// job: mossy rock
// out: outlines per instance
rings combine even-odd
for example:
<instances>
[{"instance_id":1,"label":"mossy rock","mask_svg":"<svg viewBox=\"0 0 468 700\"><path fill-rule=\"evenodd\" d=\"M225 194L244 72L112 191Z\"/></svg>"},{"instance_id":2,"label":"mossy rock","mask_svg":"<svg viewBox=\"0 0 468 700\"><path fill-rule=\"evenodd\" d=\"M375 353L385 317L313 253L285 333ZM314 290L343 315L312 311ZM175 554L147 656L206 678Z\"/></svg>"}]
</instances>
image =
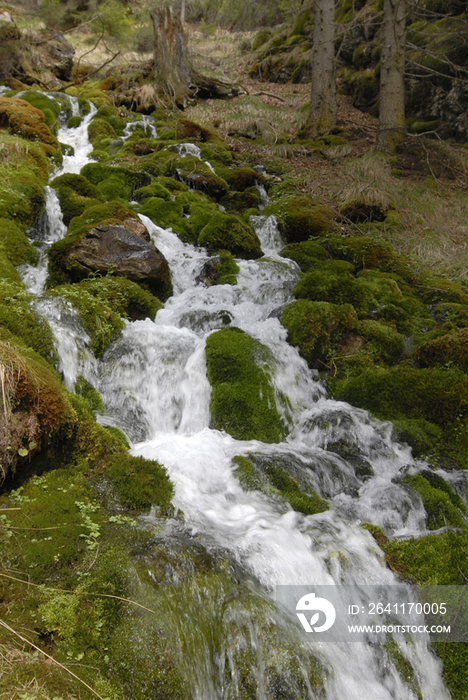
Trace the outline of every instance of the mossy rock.
<instances>
[{"instance_id":1,"label":"mossy rock","mask_svg":"<svg viewBox=\"0 0 468 700\"><path fill-rule=\"evenodd\" d=\"M214 147L218 147L227 151L227 146L214 129L204 127L190 120L181 117L176 124L176 138L181 141L190 141L205 142L210 144Z\"/></svg>"},{"instance_id":2,"label":"mossy rock","mask_svg":"<svg viewBox=\"0 0 468 700\"><path fill-rule=\"evenodd\" d=\"M50 146L55 150L59 150L58 142L44 121L44 115L42 111L34 107L25 100L21 99L13 98L0 97L0 128L6 128L11 130L11 132L29 140L41 142Z\"/></svg>"},{"instance_id":3,"label":"mossy rock","mask_svg":"<svg viewBox=\"0 0 468 700\"><path fill-rule=\"evenodd\" d=\"M59 101L48 96L41 92L28 91L22 93L21 100L25 100L34 107L42 112L44 115L46 125L52 130L57 127L59 115L62 109L62 105Z\"/></svg>"},{"instance_id":4,"label":"mossy rock","mask_svg":"<svg viewBox=\"0 0 468 700\"><path fill-rule=\"evenodd\" d=\"M4 260L0 253L0 329L6 329L8 333L23 342L26 347L30 347L45 359L53 364L57 360L55 350L53 334L46 320L41 317L31 306L31 296L24 291L24 287L16 271L8 260ZM8 280L7 275L2 273L9 272L2 263L4 261L10 265L16 278Z\"/></svg>"},{"instance_id":5,"label":"mossy rock","mask_svg":"<svg viewBox=\"0 0 468 700\"><path fill-rule=\"evenodd\" d=\"M106 165L102 163L89 163L81 169L81 175L85 177L102 192L107 201L111 201L119 198L128 201L132 198L134 191L151 183L151 178L145 173L139 172L135 172L123 167L114 167Z\"/></svg>"},{"instance_id":6,"label":"mossy rock","mask_svg":"<svg viewBox=\"0 0 468 700\"><path fill-rule=\"evenodd\" d=\"M448 526L458 528L466 527L466 507L463 502L453 491L447 482L437 475L430 472L425 472L429 479L420 474L414 475L409 475L405 478L403 483L419 494L423 503L427 516L427 525L428 529L435 530Z\"/></svg>"},{"instance_id":7,"label":"mossy rock","mask_svg":"<svg viewBox=\"0 0 468 700\"><path fill-rule=\"evenodd\" d=\"M442 429L438 426L423 419L400 419L394 421L392 435L393 439L409 445L412 449L413 456L417 458L430 458L436 454L441 446L442 436Z\"/></svg>"},{"instance_id":8,"label":"mossy rock","mask_svg":"<svg viewBox=\"0 0 468 700\"><path fill-rule=\"evenodd\" d=\"M260 467L247 457L237 456L232 459L237 466L235 473L245 491L259 490L269 495L278 495L286 499L293 509L306 515L312 515L328 510L329 506L327 501L321 498L315 491L307 490L302 490L296 479L292 478L288 473L273 463L264 465Z\"/></svg>"},{"instance_id":9,"label":"mossy rock","mask_svg":"<svg viewBox=\"0 0 468 700\"><path fill-rule=\"evenodd\" d=\"M152 196L144 200L139 212L147 216L158 226L165 228L171 227L184 240L192 241L192 239L189 222L183 217L183 207L179 202L170 200L163 199L157 196Z\"/></svg>"},{"instance_id":10,"label":"mossy rock","mask_svg":"<svg viewBox=\"0 0 468 700\"><path fill-rule=\"evenodd\" d=\"M71 264L67 259L69 249L78 242L94 227L98 225L125 224L135 220L135 213L118 201L89 206L86 208L81 216L75 217L71 220L67 234L63 239L51 245L47 252L49 259L49 275L47 283L49 288L66 283L72 270Z\"/></svg>"},{"instance_id":11,"label":"mossy rock","mask_svg":"<svg viewBox=\"0 0 468 700\"><path fill-rule=\"evenodd\" d=\"M334 304L343 304L350 303L358 310L367 312L376 305L375 300L366 287L351 275L345 267L342 271L334 263L340 261L331 261L330 265L325 265L320 269L313 269L295 286L294 295L298 298L314 301L328 301Z\"/></svg>"},{"instance_id":12,"label":"mossy rock","mask_svg":"<svg viewBox=\"0 0 468 700\"><path fill-rule=\"evenodd\" d=\"M254 259L262 257L263 253L261 249L259 240L252 226L235 215L228 215L221 212L215 212L201 231L198 237L198 244L207 248L210 252L214 252L218 250L227 250L232 253L235 257L247 259Z\"/></svg>"},{"instance_id":13,"label":"mossy rock","mask_svg":"<svg viewBox=\"0 0 468 700\"><path fill-rule=\"evenodd\" d=\"M254 187L258 183L263 183L266 178L252 168L246 166L238 167L227 167L217 164L216 167L216 172L228 183L229 189L239 192L243 192L247 189Z\"/></svg>"},{"instance_id":14,"label":"mossy rock","mask_svg":"<svg viewBox=\"0 0 468 700\"><path fill-rule=\"evenodd\" d=\"M104 405L101 397L98 391L94 388L92 384L85 379L82 375L79 375L75 384L75 393L78 395L83 397L89 404L92 411L104 412Z\"/></svg>"},{"instance_id":15,"label":"mossy rock","mask_svg":"<svg viewBox=\"0 0 468 700\"><path fill-rule=\"evenodd\" d=\"M382 362L389 365L395 364L401 359L404 349L403 337L393 328L378 321L365 319L359 322L356 329L359 335L365 339L365 352L371 355L374 362Z\"/></svg>"},{"instance_id":16,"label":"mossy rock","mask_svg":"<svg viewBox=\"0 0 468 700\"><path fill-rule=\"evenodd\" d=\"M139 188L133 193L134 199L138 202L143 202L151 197L157 197L164 200L169 201L172 199L171 192L159 182L153 182L152 184Z\"/></svg>"},{"instance_id":17,"label":"mossy rock","mask_svg":"<svg viewBox=\"0 0 468 700\"><path fill-rule=\"evenodd\" d=\"M468 372L468 329L458 330L428 341L420 346L415 352L415 356L418 362L421 367L433 367L454 366L459 368L465 372Z\"/></svg>"},{"instance_id":18,"label":"mossy rock","mask_svg":"<svg viewBox=\"0 0 468 700\"><path fill-rule=\"evenodd\" d=\"M386 241L365 236L343 237L326 237L319 241L330 253L334 257L347 260L355 266L356 270L369 269L399 274L404 280L412 280L413 274L402 257L398 255L392 245Z\"/></svg>"},{"instance_id":19,"label":"mossy rock","mask_svg":"<svg viewBox=\"0 0 468 700\"><path fill-rule=\"evenodd\" d=\"M81 175L67 173L56 178L51 182L51 186L56 190L60 203L64 223L68 226L72 218L80 216L88 206L95 205L105 200L101 191L85 177Z\"/></svg>"},{"instance_id":20,"label":"mossy rock","mask_svg":"<svg viewBox=\"0 0 468 700\"><path fill-rule=\"evenodd\" d=\"M0 362L3 368L2 383L3 388L2 403L3 438L0 452L3 474L10 477L16 473L23 475L28 473L31 458L48 445L60 443L70 438L76 425L77 417L67 398L56 373L41 356L26 347L14 346L9 342L0 341Z\"/></svg>"},{"instance_id":21,"label":"mossy rock","mask_svg":"<svg viewBox=\"0 0 468 700\"><path fill-rule=\"evenodd\" d=\"M230 191L227 197L222 200L223 205L229 213L237 213L241 214L250 209L259 210L261 203L260 193L256 188L252 187L242 192Z\"/></svg>"},{"instance_id":22,"label":"mossy rock","mask_svg":"<svg viewBox=\"0 0 468 700\"><path fill-rule=\"evenodd\" d=\"M423 419L443 428L447 428L468 416L468 377L458 369L416 369L410 366L401 365L390 369L377 368L365 371L362 375L342 381L337 392L337 398L370 411L377 417L384 420Z\"/></svg>"},{"instance_id":23,"label":"mossy rock","mask_svg":"<svg viewBox=\"0 0 468 700\"><path fill-rule=\"evenodd\" d=\"M269 361L267 349L238 328L227 328L211 334L206 340L207 375L212 387L212 392L210 408L213 427L219 430L224 430L237 439L246 440L255 439L270 443L282 441L284 434L284 429L277 409L273 390L271 386L266 368Z\"/></svg>"},{"instance_id":24,"label":"mossy rock","mask_svg":"<svg viewBox=\"0 0 468 700\"><path fill-rule=\"evenodd\" d=\"M148 317L153 319L158 310L162 308L162 304L157 298L134 282L122 277L107 276L87 279L72 285L62 285L53 289L50 294L61 296L71 303L79 312L84 328L91 338L90 348L98 358L102 355L110 341L116 337L124 327L123 319L140 320Z\"/></svg>"},{"instance_id":25,"label":"mossy rock","mask_svg":"<svg viewBox=\"0 0 468 700\"><path fill-rule=\"evenodd\" d=\"M102 148L103 141L106 139L115 139L117 135L111 124L105 119L95 117L90 123L88 127L88 134L89 140L94 147L95 148Z\"/></svg>"},{"instance_id":26,"label":"mossy rock","mask_svg":"<svg viewBox=\"0 0 468 700\"><path fill-rule=\"evenodd\" d=\"M419 294L423 302L427 304L449 303L468 304L468 289L465 285L449 280L427 274L423 274L418 277L416 281Z\"/></svg>"},{"instance_id":27,"label":"mossy rock","mask_svg":"<svg viewBox=\"0 0 468 700\"><path fill-rule=\"evenodd\" d=\"M173 494L173 486L169 479L165 468L161 466L158 462L125 454L115 459L110 467L109 474L112 484L121 502L124 506L133 510L147 509L152 506L158 506L165 510L169 505Z\"/></svg>"},{"instance_id":28,"label":"mossy rock","mask_svg":"<svg viewBox=\"0 0 468 700\"><path fill-rule=\"evenodd\" d=\"M84 117L78 116L71 116L67 121L67 128L71 129L72 128L76 128L80 126L82 122L83 118Z\"/></svg>"},{"instance_id":29,"label":"mossy rock","mask_svg":"<svg viewBox=\"0 0 468 700\"><path fill-rule=\"evenodd\" d=\"M18 227L14 221L4 218L0 218L0 250L4 252L10 262L15 266L25 263L32 263L37 258L35 248L29 242L25 233Z\"/></svg>"},{"instance_id":30,"label":"mossy rock","mask_svg":"<svg viewBox=\"0 0 468 700\"><path fill-rule=\"evenodd\" d=\"M281 317L281 322L288 331L288 342L294 346L298 346L301 355L311 367L321 370L328 368L333 358L341 353L349 337L350 332L356 329L358 322L358 318L354 308L349 304L336 305L331 303L322 301L316 302L305 299L300 299L287 306Z\"/></svg>"},{"instance_id":31,"label":"mossy rock","mask_svg":"<svg viewBox=\"0 0 468 700\"><path fill-rule=\"evenodd\" d=\"M271 204L266 207L263 213L267 215L273 214L277 217L280 229L280 231L288 243L306 241L313 236L319 236L329 231L333 224L334 214L333 210L329 207L322 205L315 205L310 203L310 201L302 198L284 198L282 202L281 199L278 204Z\"/></svg>"},{"instance_id":32,"label":"mossy rock","mask_svg":"<svg viewBox=\"0 0 468 700\"><path fill-rule=\"evenodd\" d=\"M123 134L126 124L126 120L119 116L119 111L116 107L108 105L101 105L98 110L93 120L100 119L107 121L112 127L117 135L120 136Z\"/></svg>"},{"instance_id":33,"label":"mossy rock","mask_svg":"<svg viewBox=\"0 0 468 700\"><path fill-rule=\"evenodd\" d=\"M299 266L302 272L306 273L313 268L320 267L328 257L326 250L319 244L313 241L303 241L305 242L294 243L290 244L281 251L281 256L287 258L294 260Z\"/></svg>"},{"instance_id":34,"label":"mossy rock","mask_svg":"<svg viewBox=\"0 0 468 700\"><path fill-rule=\"evenodd\" d=\"M229 187L226 181L211 170L204 162L193 156L188 155L183 157L171 158L164 167L164 174L175 177L185 183L191 188L205 192L213 199L217 201L220 200L228 194Z\"/></svg>"}]
</instances>

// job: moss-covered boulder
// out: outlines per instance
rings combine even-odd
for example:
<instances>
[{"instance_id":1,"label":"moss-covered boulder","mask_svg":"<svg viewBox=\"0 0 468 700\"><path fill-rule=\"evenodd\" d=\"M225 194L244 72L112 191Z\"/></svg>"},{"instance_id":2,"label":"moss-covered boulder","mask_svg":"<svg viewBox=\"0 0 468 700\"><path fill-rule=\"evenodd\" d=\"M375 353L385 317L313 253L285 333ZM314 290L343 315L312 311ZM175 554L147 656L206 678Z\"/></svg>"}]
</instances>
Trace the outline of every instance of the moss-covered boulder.
<instances>
[{"instance_id":1,"label":"moss-covered boulder","mask_svg":"<svg viewBox=\"0 0 468 700\"><path fill-rule=\"evenodd\" d=\"M406 263L400 255L398 255L391 244L379 238L363 236L348 237L334 236L319 241L329 252L334 257L349 261L355 266L356 270L369 269L399 274L405 280L410 279L414 276Z\"/></svg>"},{"instance_id":2,"label":"moss-covered boulder","mask_svg":"<svg viewBox=\"0 0 468 700\"><path fill-rule=\"evenodd\" d=\"M462 499L458 496L444 479L436 474L427 471L423 474L409 475L404 479L404 483L412 490L416 492L420 496L427 515L427 525L428 529L434 530L448 526L459 528L466 527L466 507Z\"/></svg>"},{"instance_id":3,"label":"moss-covered boulder","mask_svg":"<svg viewBox=\"0 0 468 700\"><path fill-rule=\"evenodd\" d=\"M15 222L10 219L0 218L0 250L4 252L6 256L15 267L24 263L32 263L36 258L36 252L34 248L29 242L25 233L19 228Z\"/></svg>"},{"instance_id":4,"label":"moss-covered boulder","mask_svg":"<svg viewBox=\"0 0 468 700\"><path fill-rule=\"evenodd\" d=\"M144 199L142 206L140 208L140 212L148 217L157 225L163 228L172 228L181 238L191 242L193 241L191 234L190 223L183 217L183 206L177 201L168 200L157 196L153 196Z\"/></svg>"},{"instance_id":5,"label":"moss-covered boulder","mask_svg":"<svg viewBox=\"0 0 468 700\"><path fill-rule=\"evenodd\" d=\"M306 299L300 299L287 306L281 317L281 322L288 331L288 342L294 346L298 346L301 355L311 367L321 370L328 368L336 356L343 352L343 348L350 342L351 333L358 326L358 318L355 310L351 304L338 305L322 301L317 302Z\"/></svg>"},{"instance_id":6,"label":"moss-covered boulder","mask_svg":"<svg viewBox=\"0 0 468 700\"><path fill-rule=\"evenodd\" d=\"M26 139L43 143L49 145L52 149L59 150L58 143L45 122L45 118L42 111L34 107L25 100L14 98L0 97L0 128L9 129L12 133L17 134Z\"/></svg>"},{"instance_id":7,"label":"moss-covered boulder","mask_svg":"<svg viewBox=\"0 0 468 700\"><path fill-rule=\"evenodd\" d=\"M170 175L176 177L186 184L191 188L204 192L217 201L222 199L228 193L229 187L226 181L214 172L202 161L192 156L186 156L182 158L177 158L170 161L166 169L166 175Z\"/></svg>"},{"instance_id":8,"label":"moss-covered boulder","mask_svg":"<svg viewBox=\"0 0 468 700\"><path fill-rule=\"evenodd\" d=\"M323 266L323 261L327 259L328 257L327 251L319 244L313 241L303 241L305 242L294 243L290 244L281 251L281 256L287 258L294 260L299 266L302 272L307 272L312 268Z\"/></svg>"},{"instance_id":9,"label":"moss-covered boulder","mask_svg":"<svg viewBox=\"0 0 468 700\"><path fill-rule=\"evenodd\" d=\"M306 515L311 515L328 510L329 506L327 501L321 498L317 492L301 485L283 469L273 462L263 464L243 456L237 456L232 460L237 466L235 473L245 491L260 490L270 496L280 496L288 501L293 509Z\"/></svg>"},{"instance_id":10,"label":"moss-covered boulder","mask_svg":"<svg viewBox=\"0 0 468 700\"><path fill-rule=\"evenodd\" d=\"M69 402L54 370L37 354L33 350L15 348L8 342L0 341L0 363L2 391L0 401L2 416L0 427L0 454L3 476L13 475L21 470L27 472L30 459L48 443L64 442L71 437L78 417Z\"/></svg>"},{"instance_id":11,"label":"moss-covered boulder","mask_svg":"<svg viewBox=\"0 0 468 700\"><path fill-rule=\"evenodd\" d=\"M21 94L21 99L26 101L44 114L44 120L47 125L55 134L58 127L58 118L63 106L63 101L67 98L61 97L60 103L58 100L46 95L42 92L36 91L26 91Z\"/></svg>"},{"instance_id":12,"label":"moss-covered boulder","mask_svg":"<svg viewBox=\"0 0 468 700\"><path fill-rule=\"evenodd\" d=\"M70 285L60 285L48 293L65 298L79 311L81 320L84 328L91 338L90 347L97 357L101 356L109 344L121 331L124 327L124 319L139 320L137 319L153 318L162 305L157 298L134 282L127 278L108 275L84 280L78 283Z\"/></svg>"},{"instance_id":13,"label":"moss-covered boulder","mask_svg":"<svg viewBox=\"0 0 468 700\"><path fill-rule=\"evenodd\" d=\"M421 367L432 367L455 366L468 373L468 329L456 330L424 343L416 350L415 355L418 362Z\"/></svg>"},{"instance_id":14,"label":"moss-covered boulder","mask_svg":"<svg viewBox=\"0 0 468 700\"><path fill-rule=\"evenodd\" d=\"M232 253L235 257L247 259L254 259L262 257L263 253L260 246L260 242L255 231L251 225L246 223L241 219L234 215L228 215L221 212L215 212L210 217L208 222L202 229L198 237L198 244L207 248L210 252L214 252L218 250L226 250Z\"/></svg>"},{"instance_id":15,"label":"moss-covered boulder","mask_svg":"<svg viewBox=\"0 0 468 700\"><path fill-rule=\"evenodd\" d=\"M225 142L221 139L215 130L203 126L186 118L182 118L177 121L176 128L176 138L181 141L196 141L208 143L216 147L223 149L227 149Z\"/></svg>"},{"instance_id":16,"label":"moss-covered boulder","mask_svg":"<svg viewBox=\"0 0 468 700\"><path fill-rule=\"evenodd\" d=\"M106 165L102 163L89 163L81 169L81 175L86 178L101 191L107 201L111 201L119 198L128 201L133 198L133 192L140 188L151 184L151 178L148 174L140 172L135 172L123 167L114 167Z\"/></svg>"},{"instance_id":17,"label":"moss-covered boulder","mask_svg":"<svg viewBox=\"0 0 468 700\"><path fill-rule=\"evenodd\" d=\"M207 375L212 387L211 406L210 404L212 425L219 430L225 430L235 438L243 440L255 439L270 443L282 441L284 430L276 405L274 393L269 380L267 367L269 362L267 349L238 328L228 328L216 332L209 336L206 342Z\"/></svg>"},{"instance_id":18,"label":"moss-covered boulder","mask_svg":"<svg viewBox=\"0 0 468 700\"><path fill-rule=\"evenodd\" d=\"M310 237L322 235L331 229L334 217L334 211L330 207L312 203L308 200L301 197L285 197L276 204L271 204L266 207L263 213L268 215L272 214L276 216L279 224L280 231L288 243L307 241Z\"/></svg>"},{"instance_id":19,"label":"moss-covered boulder","mask_svg":"<svg viewBox=\"0 0 468 700\"><path fill-rule=\"evenodd\" d=\"M343 304L350 303L358 310L368 311L377 304L375 300L366 287L359 280L354 278L347 268L340 269L339 265L340 261L332 261L327 265L323 265L321 269L313 269L295 286L294 293L297 298L306 299L313 301L327 301L334 304Z\"/></svg>"},{"instance_id":20,"label":"moss-covered boulder","mask_svg":"<svg viewBox=\"0 0 468 700\"><path fill-rule=\"evenodd\" d=\"M65 226L69 224L72 218L80 216L88 206L96 205L100 202L104 201L104 194L84 176L75 174L67 173L56 178L51 182L51 186L56 190L58 196Z\"/></svg>"}]
</instances>

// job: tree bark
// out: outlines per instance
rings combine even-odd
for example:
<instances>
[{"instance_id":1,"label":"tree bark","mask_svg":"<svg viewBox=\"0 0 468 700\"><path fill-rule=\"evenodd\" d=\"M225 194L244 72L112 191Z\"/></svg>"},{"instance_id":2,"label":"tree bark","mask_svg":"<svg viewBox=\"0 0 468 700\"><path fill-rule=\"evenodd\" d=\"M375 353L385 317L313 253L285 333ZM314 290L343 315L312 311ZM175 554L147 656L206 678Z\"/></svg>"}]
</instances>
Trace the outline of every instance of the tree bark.
<instances>
[{"instance_id":1,"label":"tree bark","mask_svg":"<svg viewBox=\"0 0 468 700\"><path fill-rule=\"evenodd\" d=\"M186 9L186 0L181 0L181 7L180 16L181 22L184 22L185 21Z\"/></svg>"},{"instance_id":2,"label":"tree bark","mask_svg":"<svg viewBox=\"0 0 468 700\"><path fill-rule=\"evenodd\" d=\"M154 38L155 81L157 85L164 93L172 98L177 106L185 107L192 79L192 73L187 54L187 40L180 17L175 14L171 6L163 6L150 10L150 16L153 22Z\"/></svg>"},{"instance_id":3,"label":"tree bark","mask_svg":"<svg viewBox=\"0 0 468 700\"><path fill-rule=\"evenodd\" d=\"M337 113L336 102L335 63L334 35L335 13L335 5L334 0L315 0L314 7L314 23L312 57L311 97L308 124L310 137L312 138L330 131L336 124L336 117Z\"/></svg>"},{"instance_id":4,"label":"tree bark","mask_svg":"<svg viewBox=\"0 0 468 700\"><path fill-rule=\"evenodd\" d=\"M384 0L383 12L382 45L382 62L380 82L380 103L376 150L390 153L394 152L404 139L406 131L405 123L404 86L405 55L406 35L405 29L406 7L406 0Z\"/></svg>"}]
</instances>

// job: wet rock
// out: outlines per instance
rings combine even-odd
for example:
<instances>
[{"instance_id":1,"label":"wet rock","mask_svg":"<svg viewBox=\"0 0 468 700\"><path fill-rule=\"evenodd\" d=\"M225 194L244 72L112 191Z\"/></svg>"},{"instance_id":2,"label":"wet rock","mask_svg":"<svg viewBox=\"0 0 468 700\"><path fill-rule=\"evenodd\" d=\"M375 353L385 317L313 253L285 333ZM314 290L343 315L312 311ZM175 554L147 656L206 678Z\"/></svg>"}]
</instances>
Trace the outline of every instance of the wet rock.
<instances>
[{"instance_id":1,"label":"wet rock","mask_svg":"<svg viewBox=\"0 0 468 700\"><path fill-rule=\"evenodd\" d=\"M125 277L147 287L156 295L166 288L170 276L168 263L161 252L145 238L146 229L139 234L122 225L99 225L90 230L80 241L69 250L68 257L73 266L74 270L81 278L85 277L91 272L99 272L106 273L110 270L117 276Z\"/></svg>"}]
</instances>

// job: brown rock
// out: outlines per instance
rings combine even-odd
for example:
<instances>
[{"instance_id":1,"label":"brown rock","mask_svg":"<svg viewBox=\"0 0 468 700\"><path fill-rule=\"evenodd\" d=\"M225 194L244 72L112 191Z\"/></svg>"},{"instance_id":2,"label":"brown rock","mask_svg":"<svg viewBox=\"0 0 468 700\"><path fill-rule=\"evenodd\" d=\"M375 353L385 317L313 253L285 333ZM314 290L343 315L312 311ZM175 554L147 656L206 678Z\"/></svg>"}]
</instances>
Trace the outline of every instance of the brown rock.
<instances>
[{"instance_id":1,"label":"brown rock","mask_svg":"<svg viewBox=\"0 0 468 700\"><path fill-rule=\"evenodd\" d=\"M164 299L171 293L170 273L168 264L162 253L150 242L146 238L147 233L146 228L139 234L122 225L99 225L92 229L76 244L69 249L67 257L71 263L72 273L75 278L80 279L87 277L90 272L99 272L106 273L111 270L113 274L127 278L146 287L154 294Z\"/></svg>"}]
</instances>

